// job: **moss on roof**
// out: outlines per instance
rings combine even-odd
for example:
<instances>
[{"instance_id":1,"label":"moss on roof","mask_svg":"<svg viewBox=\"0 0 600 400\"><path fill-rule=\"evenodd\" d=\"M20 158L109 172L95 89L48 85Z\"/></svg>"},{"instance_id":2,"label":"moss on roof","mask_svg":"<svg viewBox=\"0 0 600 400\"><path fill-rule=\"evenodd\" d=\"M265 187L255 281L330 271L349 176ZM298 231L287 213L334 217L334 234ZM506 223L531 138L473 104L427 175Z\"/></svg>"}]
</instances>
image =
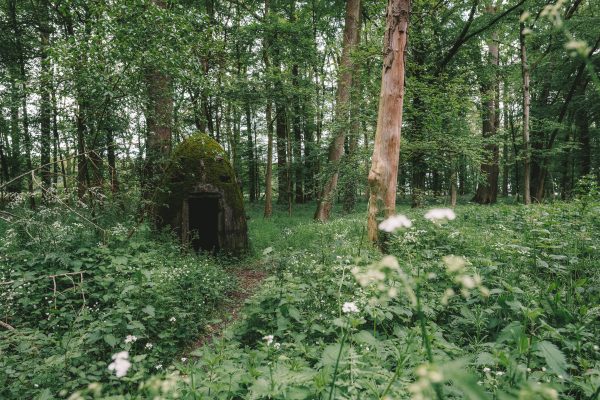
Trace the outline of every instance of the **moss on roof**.
<instances>
[{"instance_id":1,"label":"moss on roof","mask_svg":"<svg viewBox=\"0 0 600 400\"><path fill-rule=\"evenodd\" d=\"M242 195L236 180L234 171L228 159L225 151L218 142L206 134L202 133L195 133L176 146L172 153L165 177L165 182L162 193L159 197L158 203L161 207L161 216L164 222L170 221L176 211L180 206L183 199L194 193L199 184L209 184L222 194L224 199L229 206L243 213L244 208Z\"/></svg>"}]
</instances>

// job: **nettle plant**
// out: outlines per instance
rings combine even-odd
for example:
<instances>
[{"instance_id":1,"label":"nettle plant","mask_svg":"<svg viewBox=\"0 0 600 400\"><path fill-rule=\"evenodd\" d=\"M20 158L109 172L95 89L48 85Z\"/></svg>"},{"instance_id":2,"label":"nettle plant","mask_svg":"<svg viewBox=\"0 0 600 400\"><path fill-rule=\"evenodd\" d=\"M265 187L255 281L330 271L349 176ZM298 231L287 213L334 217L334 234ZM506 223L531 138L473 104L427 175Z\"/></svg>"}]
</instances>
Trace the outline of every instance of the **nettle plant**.
<instances>
[{"instance_id":1,"label":"nettle plant","mask_svg":"<svg viewBox=\"0 0 600 400\"><path fill-rule=\"evenodd\" d=\"M395 215L380 223L379 228L389 235L390 248L400 248L401 259L389 254L366 268L355 267L352 272L360 286L371 291L372 295L365 309L376 322L382 310L398 310L398 306L402 304L403 314L412 318L417 323L424 359L415 369L413 382L407 385L412 399L451 398L488 399L490 391L496 392L501 383L501 378L509 372L514 390L511 394L503 393L504 398L535 398L558 399L558 392L555 388L527 379L531 372L529 366L533 353L541 355L555 371L564 371L566 364L563 354L549 341L535 341L519 323L511 324L503 330L498 343L512 342L518 355L526 355L527 361L524 368L511 353L502 353L507 370L492 371L489 367L482 368L483 378L469 369L469 365L500 364L488 352L474 360L466 355L454 360L433 350L433 339L440 345L451 345L445 341L436 323L431 316L458 308L464 319L477 319L472 307L479 301L486 301L492 291L484 285L481 275L467 258L448 253L435 262L427 262L446 249L445 242L458 236L459 232L448 228L448 224L457 217L452 209L432 209L423 216L431 222L431 229L412 229L412 221L403 215ZM387 399L401 374L399 366L379 398ZM485 326L475 321L475 340L481 336ZM339 353L350 331L349 327L343 331ZM539 313L528 310L526 320L535 320ZM421 254L420 260L415 260L415 254ZM331 386L335 386L335 372ZM377 330L375 321L373 331ZM406 364L399 361L398 366Z\"/></svg>"}]
</instances>

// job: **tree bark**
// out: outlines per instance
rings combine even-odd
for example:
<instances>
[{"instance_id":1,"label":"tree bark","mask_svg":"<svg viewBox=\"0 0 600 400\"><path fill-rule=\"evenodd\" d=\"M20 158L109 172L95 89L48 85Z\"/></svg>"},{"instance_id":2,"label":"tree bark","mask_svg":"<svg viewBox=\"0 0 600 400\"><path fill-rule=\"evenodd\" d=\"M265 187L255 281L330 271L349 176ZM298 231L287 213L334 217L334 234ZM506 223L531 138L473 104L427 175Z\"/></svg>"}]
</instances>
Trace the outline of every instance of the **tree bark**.
<instances>
[{"instance_id":1,"label":"tree bark","mask_svg":"<svg viewBox=\"0 0 600 400\"><path fill-rule=\"evenodd\" d=\"M523 154L524 174L523 197L524 204L528 205L531 204L531 178L530 155L529 127L530 123L530 72L527 58L526 45L524 31L525 27L524 23L520 23L520 39L521 61L522 72L523 92Z\"/></svg>"},{"instance_id":2,"label":"tree bark","mask_svg":"<svg viewBox=\"0 0 600 400\"><path fill-rule=\"evenodd\" d=\"M359 38L360 14L360 0L347 0L343 45L336 97L336 109L335 113L336 123L336 131L332 142L329 148L328 163L332 170L332 174L328 179L323 189L314 218L320 221L327 221L330 216L337 187L339 172L339 163L344 151L344 142L349 125L349 113L350 99L353 76L353 68L352 53L358 44Z\"/></svg>"},{"instance_id":3,"label":"tree bark","mask_svg":"<svg viewBox=\"0 0 600 400\"><path fill-rule=\"evenodd\" d=\"M273 148L273 137L272 114L272 103L269 95L271 92L270 75L271 65L269 56L270 46L270 41L267 32L266 35L263 39L263 60L265 68L265 74L267 75L265 89L267 96L265 115L267 130L267 162L265 176L265 197L264 218L270 218L272 214L272 170ZM264 0L264 21L268 23L270 0Z\"/></svg>"},{"instance_id":4,"label":"tree bark","mask_svg":"<svg viewBox=\"0 0 600 400\"><path fill-rule=\"evenodd\" d=\"M46 1L40 1L41 11L39 21L40 47L40 107L40 151L41 181L44 189L50 188L52 181L52 176L50 170L51 136L51 115L52 111L51 95L52 89L51 66L48 57L48 50L50 43L50 27L48 19L48 5ZM47 202L47 191L42 189L42 198Z\"/></svg>"},{"instance_id":5,"label":"tree bark","mask_svg":"<svg viewBox=\"0 0 600 400\"><path fill-rule=\"evenodd\" d=\"M248 181L249 201L253 204L256 200L257 195L256 184L256 162L254 152L253 136L252 125L252 112L249 99L246 103L246 128L247 144L246 153L248 172Z\"/></svg>"},{"instance_id":6,"label":"tree bark","mask_svg":"<svg viewBox=\"0 0 600 400\"><path fill-rule=\"evenodd\" d=\"M278 204L287 204L288 198L288 180L290 179L289 175L287 157L288 157L287 148L288 144L286 107L282 103L280 99L275 99L275 122L277 157L278 194L277 201ZM280 77L276 83L278 97L281 94L283 89L279 82ZM278 69L281 67L277 66L275 67Z\"/></svg>"},{"instance_id":7,"label":"tree bark","mask_svg":"<svg viewBox=\"0 0 600 400\"><path fill-rule=\"evenodd\" d=\"M493 70L491 82L485 82L482 86L482 97L484 98L482 134L484 138L492 140L497 133L498 111L498 97L497 70L499 63L499 49L497 39L497 34L493 34L491 39L488 43L488 50L491 66ZM499 149L497 144L493 143L488 143L483 146L488 159L481 164L481 173L485 177L485 181L479 184L475 195L472 201L482 204L491 204L497 202L499 169ZM492 8L488 8L488 12L494 12Z\"/></svg>"},{"instance_id":8,"label":"tree bark","mask_svg":"<svg viewBox=\"0 0 600 400\"><path fill-rule=\"evenodd\" d=\"M368 237L375 244L378 240L378 218L382 214L387 217L392 215L395 211L396 191L400 145L404 92L405 70L405 58L408 35L407 35L410 7L410 0L388 0L386 12L386 27L384 39L382 80L376 133L371 167L368 178L370 190L368 217Z\"/></svg>"}]
</instances>

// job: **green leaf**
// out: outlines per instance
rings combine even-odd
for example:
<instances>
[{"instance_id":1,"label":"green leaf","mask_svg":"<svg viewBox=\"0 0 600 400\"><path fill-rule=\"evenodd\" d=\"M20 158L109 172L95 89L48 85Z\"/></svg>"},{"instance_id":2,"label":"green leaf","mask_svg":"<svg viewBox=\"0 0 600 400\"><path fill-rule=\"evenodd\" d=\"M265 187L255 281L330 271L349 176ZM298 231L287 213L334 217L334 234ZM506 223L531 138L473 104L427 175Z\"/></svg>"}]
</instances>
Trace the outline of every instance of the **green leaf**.
<instances>
[{"instance_id":1,"label":"green leaf","mask_svg":"<svg viewBox=\"0 0 600 400\"><path fill-rule=\"evenodd\" d=\"M154 317L155 315L155 309L153 306L149 305L148 305L142 309L142 311L151 317Z\"/></svg>"},{"instance_id":2,"label":"green leaf","mask_svg":"<svg viewBox=\"0 0 600 400\"><path fill-rule=\"evenodd\" d=\"M106 334L103 338L104 340L109 346L113 347L117 344L117 340L114 335L110 334Z\"/></svg>"},{"instance_id":3,"label":"green leaf","mask_svg":"<svg viewBox=\"0 0 600 400\"><path fill-rule=\"evenodd\" d=\"M378 340L368 331L363 330L353 336L354 341L358 343L361 343L373 346L374 347L378 347L380 344Z\"/></svg>"},{"instance_id":4,"label":"green leaf","mask_svg":"<svg viewBox=\"0 0 600 400\"><path fill-rule=\"evenodd\" d=\"M293 318L295 320L299 322L301 322L301 315L298 309L294 307L289 307L288 310L289 316Z\"/></svg>"},{"instance_id":5,"label":"green leaf","mask_svg":"<svg viewBox=\"0 0 600 400\"><path fill-rule=\"evenodd\" d=\"M562 375L566 375L565 368L566 370L567 364L566 359L563 353L559 350L557 346L552 343L548 341L542 341L536 344L536 352L539 356L543 357L551 370L558 374Z\"/></svg>"},{"instance_id":6,"label":"green leaf","mask_svg":"<svg viewBox=\"0 0 600 400\"><path fill-rule=\"evenodd\" d=\"M322 353L321 362L323 366L334 366L338 358L338 355L340 351L340 346L339 342L334 344L328 345ZM341 356L340 359L341 361Z\"/></svg>"}]
</instances>

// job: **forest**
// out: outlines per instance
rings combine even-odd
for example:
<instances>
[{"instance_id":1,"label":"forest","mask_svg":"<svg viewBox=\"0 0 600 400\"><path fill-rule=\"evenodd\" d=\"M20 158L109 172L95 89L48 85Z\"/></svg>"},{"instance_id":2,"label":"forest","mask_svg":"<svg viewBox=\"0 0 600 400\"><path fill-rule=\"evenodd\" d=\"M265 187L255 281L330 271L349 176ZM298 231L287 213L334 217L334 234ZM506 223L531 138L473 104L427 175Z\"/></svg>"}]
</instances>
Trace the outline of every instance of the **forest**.
<instances>
[{"instance_id":1,"label":"forest","mask_svg":"<svg viewBox=\"0 0 600 400\"><path fill-rule=\"evenodd\" d=\"M515 400L600 399L600 0L0 0L0 399L320 399L424 399Z\"/></svg>"}]
</instances>

